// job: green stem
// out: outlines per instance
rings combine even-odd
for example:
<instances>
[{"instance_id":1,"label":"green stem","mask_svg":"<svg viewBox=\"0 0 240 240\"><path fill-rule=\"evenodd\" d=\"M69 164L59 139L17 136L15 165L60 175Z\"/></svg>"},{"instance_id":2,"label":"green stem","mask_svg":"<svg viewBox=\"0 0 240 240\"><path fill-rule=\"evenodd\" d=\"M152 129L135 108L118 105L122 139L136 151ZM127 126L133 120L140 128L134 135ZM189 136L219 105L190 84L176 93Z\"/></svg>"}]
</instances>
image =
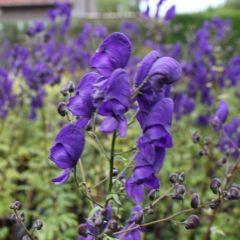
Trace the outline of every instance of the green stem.
<instances>
[{"instance_id":1,"label":"green stem","mask_svg":"<svg viewBox=\"0 0 240 240\"><path fill-rule=\"evenodd\" d=\"M24 229L24 230L31 240L35 240L35 238L34 235L33 237L31 233L27 228L23 222L20 218L17 211L15 209L14 212L17 219L17 221Z\"/></svg>"},{"instance_id":2,"label":"green stem","mask_svg":"<svg viewBox=\"0 0 240 240\"><path fill-rule=\"evenodd\" d=\"M115 149L116 135L117 137L116 131L114 131L112 139L111 149L111 153L109 163L110 161L109 174L109 186L108 191L111 192L113 183L112 184L113 180L113 176L114 160L114 153Z\"/></svg>"}]
</instances>

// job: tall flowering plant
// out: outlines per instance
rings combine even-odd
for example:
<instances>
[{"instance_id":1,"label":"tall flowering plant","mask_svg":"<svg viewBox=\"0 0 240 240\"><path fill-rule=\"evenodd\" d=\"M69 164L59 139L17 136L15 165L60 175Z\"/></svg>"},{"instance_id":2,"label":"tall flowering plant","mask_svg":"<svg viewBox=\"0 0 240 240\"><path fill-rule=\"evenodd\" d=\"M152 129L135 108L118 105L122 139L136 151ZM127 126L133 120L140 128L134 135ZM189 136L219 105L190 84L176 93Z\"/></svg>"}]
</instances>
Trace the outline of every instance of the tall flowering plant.
<instances>
[{"instance_id":1,"label":"tall flowering plant","mask_svg":"<svg viewBox=\"0 0 240 240\"><path fill-rule=\"evenodd\" d=\"M142 61L137 70L135 80L131 81L125 68L131 55L132 43L124 33L116 32L109 35L99 46L90 63L94 71L85 74L79 81L76 87L74 96L70 97L68 103L61 105L59 110L63 115L67 115L73 121L60 130L50 151L49 157L63 172L52 181L58 184L66 183L72 173L77 182L76 166L79 161L83 168L81 157L84 150L85 132L95 134L97 119L99 124L99 131L104 134L112 134L112 141L109 155L104 152L109 163L108 198L101 200L104 204L97 203L92 197L87 188L84 190L87 197L91 202L92 207L97 209L93 215L81 226L80 239L93 239L105 235L114 236L118 239L141 239L141 228L128 232L128 228L135 227L137 219L141 224L144 213L142 204L145 193L158 190L161 186L157 175L162 167L166 154L166 149L173 146L171 131L173 108L174 104L171 98L166 97L169 91L169 86L179 80L181 76L181 67L177 61L169 57L162 57L155 51L148 54ZM126 168L116 176L115 161L115 147L117 138L124 138L130 125L136 119L142 132L136 143L136 148L132 148L134 159L127 164L133 164L133 171L128 178ZM136 205L133 209L130 218L122 228L123 234L120 226L113 216L111 194L115 195L115 182L120 178L125 184L127 196L134 201ZM128 112L135 112L131 120L127 118Z\"/></svg>"}]
</instances>

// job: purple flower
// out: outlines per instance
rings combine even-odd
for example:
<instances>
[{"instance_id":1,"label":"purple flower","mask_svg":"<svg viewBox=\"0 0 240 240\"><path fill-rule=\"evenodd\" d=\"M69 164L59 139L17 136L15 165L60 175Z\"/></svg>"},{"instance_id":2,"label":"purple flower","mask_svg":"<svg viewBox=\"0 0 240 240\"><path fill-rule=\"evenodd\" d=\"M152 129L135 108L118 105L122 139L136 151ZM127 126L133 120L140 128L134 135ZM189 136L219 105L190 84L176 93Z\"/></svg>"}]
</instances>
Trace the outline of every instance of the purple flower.
<instances>
[{"instance_id":1,"label":"purple flower","mask_svg":"<svg viewBox=\"0 0 240 240\"><path fill-rule=\"evenodd\" d=\"M92 58L90 63L92 67L96 69L99 73L106 77L110 76L113 71L118 68L124 68L127 64L128 61L131 54L131 50L132 46L130 41L127 36L122 33L118 32L115 32L108 36L100 45L94 56Z\"/></svg>"},{"instance_id":2,"label":"purple flower","mask_svg":"<svg viewBox=\"0 0 240 240\"><path fill-rule=\"evenodd\" d=\"M139 152L136 157L134 169L133 174L126 182L125 188L128 196L138 203L144 200L144 188L147 188L149 190L154 189L158 189L160 186L159 179L154 175L159 172L163 164L165 156L166 148L172 147L172 139L170 131L173 111L173 101L169 98L163 98L154 106L149 114L146 119L143 125L143 131L142 135L139 139L137 145L139 149Z\"/></svg>"},{"instance_id":3,"label":"purple flower","mask_svg":"<svg viewBox=\"0 0 240 240\"><path fill-rule=\"evenodd\" d=\"M68 124L60 130L50 151L50 153L49 158L55 163L58 168L63 169L63 172L57 177L51 180L57 184L61 184L66 182L68 179L70 175L71 171L76 165L82 153L84 146L84 131L75 124Z\"/></svg>"},{"instance_id":4,"label":"purple flower","mask_svg":"<svg viewBox=\"0 0 240 240\"><path fill-rule=\"evenodd\" d=\"M136 203L141 203L144 199L144 187L148 189L149 190L155 189L159 189L160 185L158 178L155 176L155 172L153 166L152 167L140 153L136 157L136 161L134 169L133 175L127 179L125 186L126 191L129 197L133 199Z\"/></svg>"},{"instance_id":5,"label":"purple flower","mask_svg":"<svg viewBox=\"0 0 240 240\"><path fill-rule=\"evenodd\" d=\"M130 218L128 220L126 225L121 231L127 230L128 228L132 228L137 226L137 224L141 224L143 219L143 210L141 206L139 204L132 209ZM117 235L118 239L127 240L141 240L141 232L143 232L143 228L140 228L140 227L136 229L128 232L129 233L124 233Z\"/></svg>"},{"instance_id":6,"label":"purple flower","mask_svg":"<svg viewBox=\"0 0 240 240\"><path fill-rule=\"evenodd\" d=\"M139 104L140 112L137 117L138 120L141 126L145 120L149 112L158 100L164 97L164 90L163 86L170 84L180 79L181 75L181 67L179 63L175 59L168 57L164 57L160 58L160 54L156 51L151 51L142 61L134 80L136 87L139 87L141 84L144 85L141 89L141 93L136 98Z\"/></svg>"},{"instance_id":7,"label":"purple flower","mask_svg":"<svg viewBox=\"0 0 240 240\"><path fill-rule=\"evenodd\" d=\"M221 100L218 107L217 111L211 121L212 124L215 130L219 130L225 122L228 116L229 111L227 102L223 100Z\"/></svg>"},{"instance_id":8,"label":"purple flower","mask_svg":"<svg viewBox=\"0 0 240 240\"><path fill-rule=\"evenodd\" d=\"M175 14L175 8L176 8L174 4L173 6L169 8L164 18L164 21L167 22L171 21L175 16L176 12Z\"/></svg>"},{"instance_id":9,"label":"purple flower","mask_svg":"<svg viewBox=\"0 0 240 240\"><path fill-rule=\"evenodd\" d=\"M15 105L15 97L12 92L13 81L10 79L9 78L7 73L0 65L0 118L5 118L9 110L9 108Z\"/></svg>"},{"instance_id":10,"label":"purple flower","mask_svg":"<svg viewBox=\"0 0 240 240\"><path fill-rule=\"evenodd\" d=\"M35 21L33 26L29 27L27 31L28 32L26 32L29 37L33 37L37 34L43 31L45 27L43 22L41 21Z\"/></svg>"},{"instance_id":11,"label":"purple flower","mask_svg":"<svg viewBox=\"0 0 240 240\"><path fill-rule=\"evenodd\" d=\"M86 74L80 79L76 88L76 91L75 96L71 97L68 104L68 107L72 114L76 116L80 117L81 125L84 126L87 124L90 119L92 114L95 110L95 108L93 104L93 86L97 80L100 76L100 75L94 72L91 72Z\"/></svg>"},{"instance_id":12,"label":"purple flower","mask_svg":"<svg viewBox=\"0 0 240 240\"><path fill-rule=\"evenodd\" d=\"M155 18L159 18L159 14L160 8L163 3L165 0L159 0L157 4L157 10L156 8Z\"/></svg>"},{"instance_id":13,"label":"purple flower","mask_svg":"<svg viewBox=\"0 0 240 240\"><path fill-rule=\"evenodd\" d=\"M98 83L95 84L94 98L94 102L99 114L106 117L102 123L100 127L100 131L106 133L110 133L117 130L120 137L122 137L125 135L127 128L127 121L124 115L124 113L128 110L130 103L129 101L131 92L130 91L130 87L127 76L126 72L122 69L117 69L111 74L110 78L104 78L100 79Z\"/></svg>"}]
</instances>

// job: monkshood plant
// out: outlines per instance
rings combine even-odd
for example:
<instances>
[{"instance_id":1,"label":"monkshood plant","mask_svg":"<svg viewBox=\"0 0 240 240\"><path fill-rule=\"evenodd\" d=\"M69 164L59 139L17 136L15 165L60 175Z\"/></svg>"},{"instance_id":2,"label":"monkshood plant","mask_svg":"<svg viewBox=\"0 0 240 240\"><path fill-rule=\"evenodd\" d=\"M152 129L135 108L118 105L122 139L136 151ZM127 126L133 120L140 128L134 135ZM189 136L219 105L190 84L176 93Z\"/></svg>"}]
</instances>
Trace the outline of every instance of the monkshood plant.
<instances>
[{"instance_id":1,"label":"monkshood plant","mask_svg":"<svg viewBox=\"0 0 240 240\"><path fill-rule=\"evenodd\" d=\"M89 215L79 226L79 240L86 239L141 239L143 234L147 234L149 226L170 221L176 224L183 225L187 229L193 229L199 226L202 209L214 209L208 226L205 239L210 239L211 229L215 216L225 202L240 199L240 188L234 181L240 162L238 144L232 135L239 122L235 117L231 124L226 124L228 113L228 106L225 101L221 101L215 115L212 118L211 122L218 137L218 141L215 146L222 154L221 164L218 160L219 166L226 167L225 174L221 178L213 178L210 184L210 189L218 197L213 197L205 202L200 201L200 195L196 192L189 192L185 184L185 174L182 172L170 174L169 179L172 186L164 193L159 194L160 184L158 174L162 168L168 148L172 148L173 142L171 133L174 103L169 96L170 86L178 81L181 77L181 67L177 61L169 57L161 57L157 51L153 51L146 55L140 64L133 80L129 79L128 74L124 69L129 61L132 46L130 41L124 34L116 32L108 36L100 45L95 54L91 59L92 72L86 73L79 81L76 87L72 84L67 84L67 102L59 102L58 111L60 115L67 118L69 122L59 131L51 148L49 158L62 172L51 181L57 184L63 184L71 178L73 178L83 197L89 201ZM93 138L103 158L95 159L96 164L102 164L109 163L108 176L98 183L92 186L87 180L83 157L87 137ZM182 201L189 194L191 208L183 209L163 218L146 221L163 199L171 197L173 201ZM126 151L117 153L117 142L127 136L127 130L138 124L141 133L133 145ZM22 224L26 234L24 239L37 239L34 231L28 229L18 214L20 203L16 202L9 206L14 212L12 218ZM210 155L209 144L210 140L206 139L202 142L202 137L197 131L193 136L193 142L201 146L201 155ZM125 217L121 209L120 199L127 199L134 204L129 217ZM109 152L103 145L98 135L112 135ZM100 197L92 195L95 187L106 184ZM117 168L116 162L125 155L129 156L122 169ZM179 222L174 219L183 214L190 214L185 221ZM37 219L34 228L42 228L42 222Z\"/></svg>"}]
</instances>

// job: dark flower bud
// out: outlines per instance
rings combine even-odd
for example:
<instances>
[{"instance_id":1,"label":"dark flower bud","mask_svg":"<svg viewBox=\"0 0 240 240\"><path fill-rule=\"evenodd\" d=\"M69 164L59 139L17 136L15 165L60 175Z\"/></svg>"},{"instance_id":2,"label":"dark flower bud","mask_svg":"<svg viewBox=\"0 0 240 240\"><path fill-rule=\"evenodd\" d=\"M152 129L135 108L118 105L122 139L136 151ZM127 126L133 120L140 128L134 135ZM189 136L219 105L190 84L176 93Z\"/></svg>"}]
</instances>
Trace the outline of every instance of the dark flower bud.
<instances>
[{"instance_id":1,"label":"dark flower bud","mask_svg":"<svg viewBox=\"0 0 240 240\"><path fill-rule=\"evenodd\" d=\"M169 181L173 184L175 184L176 183L178 178L178 174L176 173L171 173L169 177Z\"/></svg>"},{"instance_id":2,"label":"dark flower bud","mask_svg":"<svg viewBox=\"0 0 240 240\"><path fill-rule=\"evenodd\" d=\"M200 142L201 137L200 136L199 132L197 131L196 130L192 136L192 140L194 144L195 142L195 144Z\"/></svg>"},{"instance_id":3,"label":"dark flower bud","mask_svg":"<svg viewBox=\"0 0 240 240\"><path fill-rule=\"evenodd\" d=\"M199 155L202 156L208 156L209 154L209 150L206 145L205 146L204 145L200 151L199 150Z\"/></svg>"},{"instance_id":4,"label":"dark flower bud","mask_svg":"<svg viewBox=\"0 0 240 240\"><path fill-rule=\"evenodd\" d=\"M9 220L15 223L16 221L17 223L17 218L15 214L11 214L9 218Z\"/></svg>"},{"instance_id":5,"label":"dark flower bud","mask_svg":"<svg viewBox=\"0 0 240 240\"><path fill-rule=\"evenodd\" d=\"M22 240L31 240L31 239L28 235L24 235L22 238Z\"/></svg>"},{"instance_id":6,"label":"dark flower bud","mask_svg":"<svg viewBox=\"0 0 240 240\"><path fill-rule=\"evenodd\" d=\"M208 136L204 138L204 145L209 145L211 142L211 138Z\"/></svg>"},{"instance_id":7,"label":"dark flower bud","mask_svg":"<svg viewBox=\"0 0 240 240\"><path fill-rule=\"evenodd\" d=\"M211 201L211 203L209 205L210 208L214 210L214 209L218 208L218 207L220 204L221 203L220 200L215 200Z\"/></svg>"},{"instance_id":8,"label":"dark flower bud","mask_svg":"<svg viewBox=\"0 0 240 240\"><path fill-rule=\"evenodd\" d=\"M185 179L185 174L186 173L182 172L178 175L178 179L180 183L183 183Z\"/></svg>"},{"instance_id":9,"label":"dark flower bud","mask_svg":"<svg viewBox=\"0 0 240 240\"><path fill-rule=\"evenodd\" d=\"M191 207L195 209L197 209L199 207L200 203L200 198L198 194L197 193L193 193L192 195L191 202Z\"/></svg>"},{"instance_id":10,"label":"dark flower bud","mask_svg":"<svg viewBox=\"0 0 240 240\"><path fill-rule=\"evenodd\" d=\"M61 91L61 93L64 97L68 96L69 91L68 86L69 85L63 85L61 88L60 93Z\"/></svg>"},{"instance_id":11,"label":"dark flower bud","mask_svg":"<svg viewBox=\"0 0 240 240\"><path fill-rule=\"evenodd\" d=\"M185 228L188 229L194 229L198 227L200 223L200 220L198 216L196 215L190 215L186 221L184 222L185 224Z\"/></svg>"},{"instance_id":12,"label":"dark flower bud","mask_svg":"<svg viewBox=\"0 0 240 240\"><path fill-rule=\"evenodd\" d=\"M156 191L157 190L153 189L148 193L148 198L152 201L154 201L156 197Z\"/></svg>"},{"instance_id":13,"label":"dark flower bud","mask_svg":"<svg viewBox=\"0 0 240 240\"><path fill-rule=\"evenodd\" d=\"M231 200L240 200L240 191L237 187L233 186L229 189L228 194L228 199Z\"/></svg>"},{"instance_id":14,"label":"dark flower bud","mask_svg":"<svg viewBox=\"0 0 240 240\"><path fill-rule=\"evenodd\" d=\"M21 202L20 201L16 201L12 203L9 205L10 210L11 209L16 210L20 210L22 206Z\"/></svg>"},{"instance_id":15,"label":"dark flower bud","mask_svg":"<svg viewBox=\"0 0 240 240\"><path fill-rule=\"evenodd\" d=\"M173 194L172 199L177 200L182 200L184 199L184 195L186 191L186 189L184 185L180 184L178 185L177 185L175 189Z\"/></svg>"},{"instance_id":16,"label":"dark flower bud","mask_svg":"<svg viewBox=\"0 0 240 240\"><path fill-rule=\"evenodd\" d=\"M210 187L213 193L216 194L219 192L219 188L221 187L221 183L220 179L216 178L214 178L211 182Z\"/></svg>"},{"instance_id":17,"label":"dark flower bud","mask_svg":"<svg viewBox=\"0 0 240 240\"><path fill-rule=\"evenodd\" d=\"M154 210L153 206L150 205L147 209L147 214L151 215L154 214Z\"/></svg>"},{"instance_id":18,"label":"dark flower bud","mask_svg":"<svg viewBox=\"0 0 240 240\"><path fill-rule=\"evenodd\" d=\"M57 109L59 114L64 117L67 113L67 107L66 103L62 102L61 101L58 105L58 108Z\"/></svg>"},{"instance_id":19,"label":"dark flower bud","mask_svg":"<svg viewBox=\"0 0 240 240\"><path fill-rule=\"evenodd\" d=\"M94 225L97 227L101 227L104 221L104 220L102 215L97 215L95 220L94 221Z\"/></svg>"},{"instance_id":20,"label":"dark flower bud","mask_svg":"<svg viewBox=\"0 0 240 240\"><path fill-rule=\"evenodd\" d=\"M43 224L41 220L39 219L38 219L34 222L33 227L37 230L41 230L43 226Z\"/></svg>"},{"instance_id":21,"label":"dark flower bud","mask_svg":"<svg viewBox=\"0 0 240 240\"><path fill-rule=\"evenodd\" d=\"M111 219L108 223L106 231L110 233L114 233L114 232L118 231L118 223L115 219Z\"/></svg>"},{"instance_id":22,"label":"dark flower bud","mask_svg":"<svg viewBox=\"0 0 240 240\"><path fill-rule=\"evenodd\" d=\"M141 212L136 212L134 218L136 224L141 224L143 220L143 212L139 211Z\"/></svg>"},{"instance_id":23,"label":"dark flower bud","mask_svg":"<svg viewBox=\"0 0 240 240\"><path fill-rule=\"evenodd\" d=\"M48 33L44 35L44 42L48 42L50 39L50 35Z\"/></svg>"},{"instance_id":24,"label":"dark flower bud","mask_svg":"<svg viewBox=\"0 0 240 240\"><path fill-rule=\"evenodd\" d=\"M118 174L118 170L119 169L115 168L113 170L113 175L115 178Z\"/></svg>"},{"instance_id":25,"label":"dark flower bud","mask_svg":"<svg viewBox=\"0 0 240 240\"><path fill-rule=\"evenodd\" d=\"M71 93L73 93L75 90L75 85L73 81L70 81L67 86L68 87L68 91Z\"/></svg>"},{"instance_id":26,"label":"dark flower bud","mask_svg":"<svg viewBox=\"0 0 240 240\"><path fill-rule=\"evenodd\" d=\"M21 212L19 218L20 216L21 221L24 222L25 220L25 213L23 212Z\"/></svg>"},{"instance_id":27,"label":"dark flower bud","mask_svg":"<svg viewBox=\"0 0 240 240\"><path fill-rule=\"evenodd\" d=\"M227 157L225 156L221 157L216 163L216 165L220 167L224 165L227 161Z\"/></svg>"},{"instance_id":28,"label":"dark flower bud","mask_svg":"<svg viewBox=\"0 0 240 240\"><path fill-rule=\"evenodd\" d=\"M87 236L87 232L88 228L87 229L87 224L83 223L79 225L78 228L78 232L80 236L82 236L86 237Z\"/></svg>"}]
</instances>

